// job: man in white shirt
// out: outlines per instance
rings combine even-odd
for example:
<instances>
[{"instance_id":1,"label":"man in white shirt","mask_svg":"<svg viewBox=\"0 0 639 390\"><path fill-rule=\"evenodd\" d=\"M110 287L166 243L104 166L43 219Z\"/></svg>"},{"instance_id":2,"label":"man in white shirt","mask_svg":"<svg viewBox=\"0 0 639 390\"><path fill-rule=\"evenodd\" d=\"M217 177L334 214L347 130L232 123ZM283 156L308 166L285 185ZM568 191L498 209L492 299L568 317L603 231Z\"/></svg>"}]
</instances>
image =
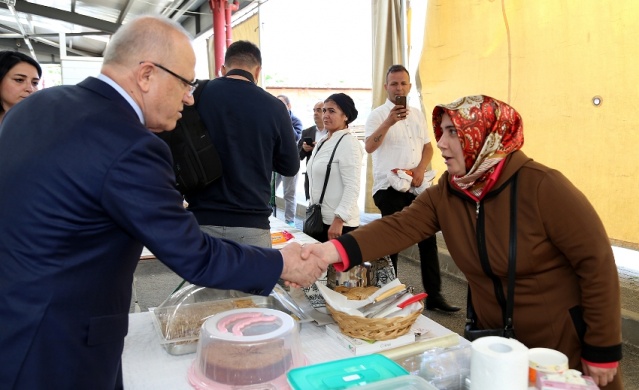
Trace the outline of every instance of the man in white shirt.
<instances>
[{"instance_id":1,"label":"man in white shirt","mask_svg":"<svg viewBox=\"0 0 639 390\"><path fill-rule=\"evenodd\" d=\"M368 153L372 153L373 173L373 198L383 217L401 210L412 202L416 196L404 188L399 191L392 187L388 178L393 169L409 170L412 177L411 187L421 187L432 159L433 151L424 116L417 108L407 107L405 98L411 90L410 75L403 65L393 65L387 70L385 87L388 98L385 103L372 111L367 120L365 127L365 148ZM436 236L432 236L418 243L423 285L428 295L426 305L427 309L437 309L447 312L454 312L461 309L447 303L441 294L441 283ZM396 271L398 255L394 254L391 258ZM397 98L404 99L401 104L396 104Z\"/></svg>"}]
</instances>

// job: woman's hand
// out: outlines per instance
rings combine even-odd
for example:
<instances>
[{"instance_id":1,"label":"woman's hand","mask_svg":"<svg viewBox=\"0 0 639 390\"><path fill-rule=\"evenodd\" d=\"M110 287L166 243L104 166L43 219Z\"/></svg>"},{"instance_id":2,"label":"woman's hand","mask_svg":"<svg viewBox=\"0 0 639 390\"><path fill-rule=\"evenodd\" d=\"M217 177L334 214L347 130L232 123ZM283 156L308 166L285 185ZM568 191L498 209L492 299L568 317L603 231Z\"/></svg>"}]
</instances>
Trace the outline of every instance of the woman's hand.
<instances>
[{"instance_id":1,"label":"woman's hand","mask_svg":"<svg viewBox=\"0 0 639 390\"><path fill-rule=\"evenodd\" d=\"M341 218L336 216L333 221L327 233L328 235L328 239L334 239L342 235L343 226L344 222Z\"/></svg>"},{"instance_id":2,"label":"woman's hand","mask_svg":"<svg viewBox=\"0 0 639 390\"><path fill-rule=\"evenodd\" d=\"M582 360L583 375L591 376L596 385L601 387L611 383L617 373L617 368L605 368L593 366Z\"/></svg>"}]
</instances>

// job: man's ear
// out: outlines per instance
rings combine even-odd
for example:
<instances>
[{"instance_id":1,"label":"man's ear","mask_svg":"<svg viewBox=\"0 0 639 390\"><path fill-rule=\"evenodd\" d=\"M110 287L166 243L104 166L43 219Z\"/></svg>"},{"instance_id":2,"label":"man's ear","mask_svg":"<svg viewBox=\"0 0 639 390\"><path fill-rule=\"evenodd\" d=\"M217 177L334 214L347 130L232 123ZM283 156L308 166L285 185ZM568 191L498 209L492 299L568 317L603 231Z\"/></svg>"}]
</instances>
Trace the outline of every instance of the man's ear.
<instances>
[{"instance_id":1,"label":"man's ear","mask_svg":"<svg viewBox=\"0 0 639 390\"><path fill-rule=\"evenodd\" d=\"M225 65L222 65L220 71L221 69L221 76L225 76L228 70L227 70Z\"/></svg>"},{"instance_id":2,"label":"man's ear","mask_svg":"<svg viewBox=\"0 0 639 390\"><path fill-rule=\"evenodd\" d=\"M143 92L148 92L150 88L151 80L149 80L153 77L154 71L154 66L149 63L141 63L135 74L136 80L137 83Z\"/></svg>"},{"instance_id":3,"label":"man's ear","mask_svg":"<svg viewBox=\"0 0 639 390\"><path fill-rule=\"evenodd\" d=\"M258 84L259 80L259 76L261 71L261 66L257 66L254 71L253 75L255 80L255 84Z\"/></svg>"}]
</instances>

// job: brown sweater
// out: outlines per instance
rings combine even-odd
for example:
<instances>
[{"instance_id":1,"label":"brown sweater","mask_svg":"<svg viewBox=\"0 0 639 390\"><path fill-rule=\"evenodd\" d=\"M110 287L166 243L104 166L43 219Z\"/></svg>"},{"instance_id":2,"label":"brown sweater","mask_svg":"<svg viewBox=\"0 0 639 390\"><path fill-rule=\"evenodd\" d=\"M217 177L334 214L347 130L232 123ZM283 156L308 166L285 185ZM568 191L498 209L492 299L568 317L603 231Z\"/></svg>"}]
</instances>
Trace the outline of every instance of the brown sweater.
<instances>
[{"instance_id":1,"label":"brown sweater","mask_svg":"<svg viewBox=\"0 0 639 390\"><path fill-rule=\"evenodd\" d=\"M621 359L621 322L619 280L610 242L600 219L586 197L559 172L535 162L519 150L509 156L498 181L479 206L485 221L485 230L478 232L484 235L489 261L493 271L500 279L505 292L507 285L510 203L510 179L518 171L517 222L517 256L514 316L514 328L517 339L530 348L543 347L559 350L569 356L571 368L581 369L580 357L592 362L613 362ZM428 189L403 211L370 223L339 239L347 252L351 266L402 250L441 230L453 260L465 275L471 289L479 327L485 329L503 327L502 312L496 298L492 281L482 269L478 252L477 203L449 185L449 176L446 172L437 184Z\"/></svg>"}]
</instances>

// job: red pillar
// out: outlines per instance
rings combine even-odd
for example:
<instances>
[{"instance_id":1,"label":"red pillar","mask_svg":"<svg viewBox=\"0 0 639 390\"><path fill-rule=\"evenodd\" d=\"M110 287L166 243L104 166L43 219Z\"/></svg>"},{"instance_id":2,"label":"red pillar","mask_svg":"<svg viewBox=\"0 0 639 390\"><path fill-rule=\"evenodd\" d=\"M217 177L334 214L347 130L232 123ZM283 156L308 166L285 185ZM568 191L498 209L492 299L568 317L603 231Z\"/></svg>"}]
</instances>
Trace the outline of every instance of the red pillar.
<instances>
[{"instance_id":1,"label":"red pillar","mask_svg":"<svg viewBox=\"0 0 639 390\"><path fill-rule=\"evenodd\" d=\"M209 4L213 15L214 49L215 71L215 77L219 77L221 74L221 68L224 62L224 57L226 49L232 42L231 13L238 9L238 1L236 0L231 4L229 4L228 0L209 0Z\"/></svg>"}]
</instances>

